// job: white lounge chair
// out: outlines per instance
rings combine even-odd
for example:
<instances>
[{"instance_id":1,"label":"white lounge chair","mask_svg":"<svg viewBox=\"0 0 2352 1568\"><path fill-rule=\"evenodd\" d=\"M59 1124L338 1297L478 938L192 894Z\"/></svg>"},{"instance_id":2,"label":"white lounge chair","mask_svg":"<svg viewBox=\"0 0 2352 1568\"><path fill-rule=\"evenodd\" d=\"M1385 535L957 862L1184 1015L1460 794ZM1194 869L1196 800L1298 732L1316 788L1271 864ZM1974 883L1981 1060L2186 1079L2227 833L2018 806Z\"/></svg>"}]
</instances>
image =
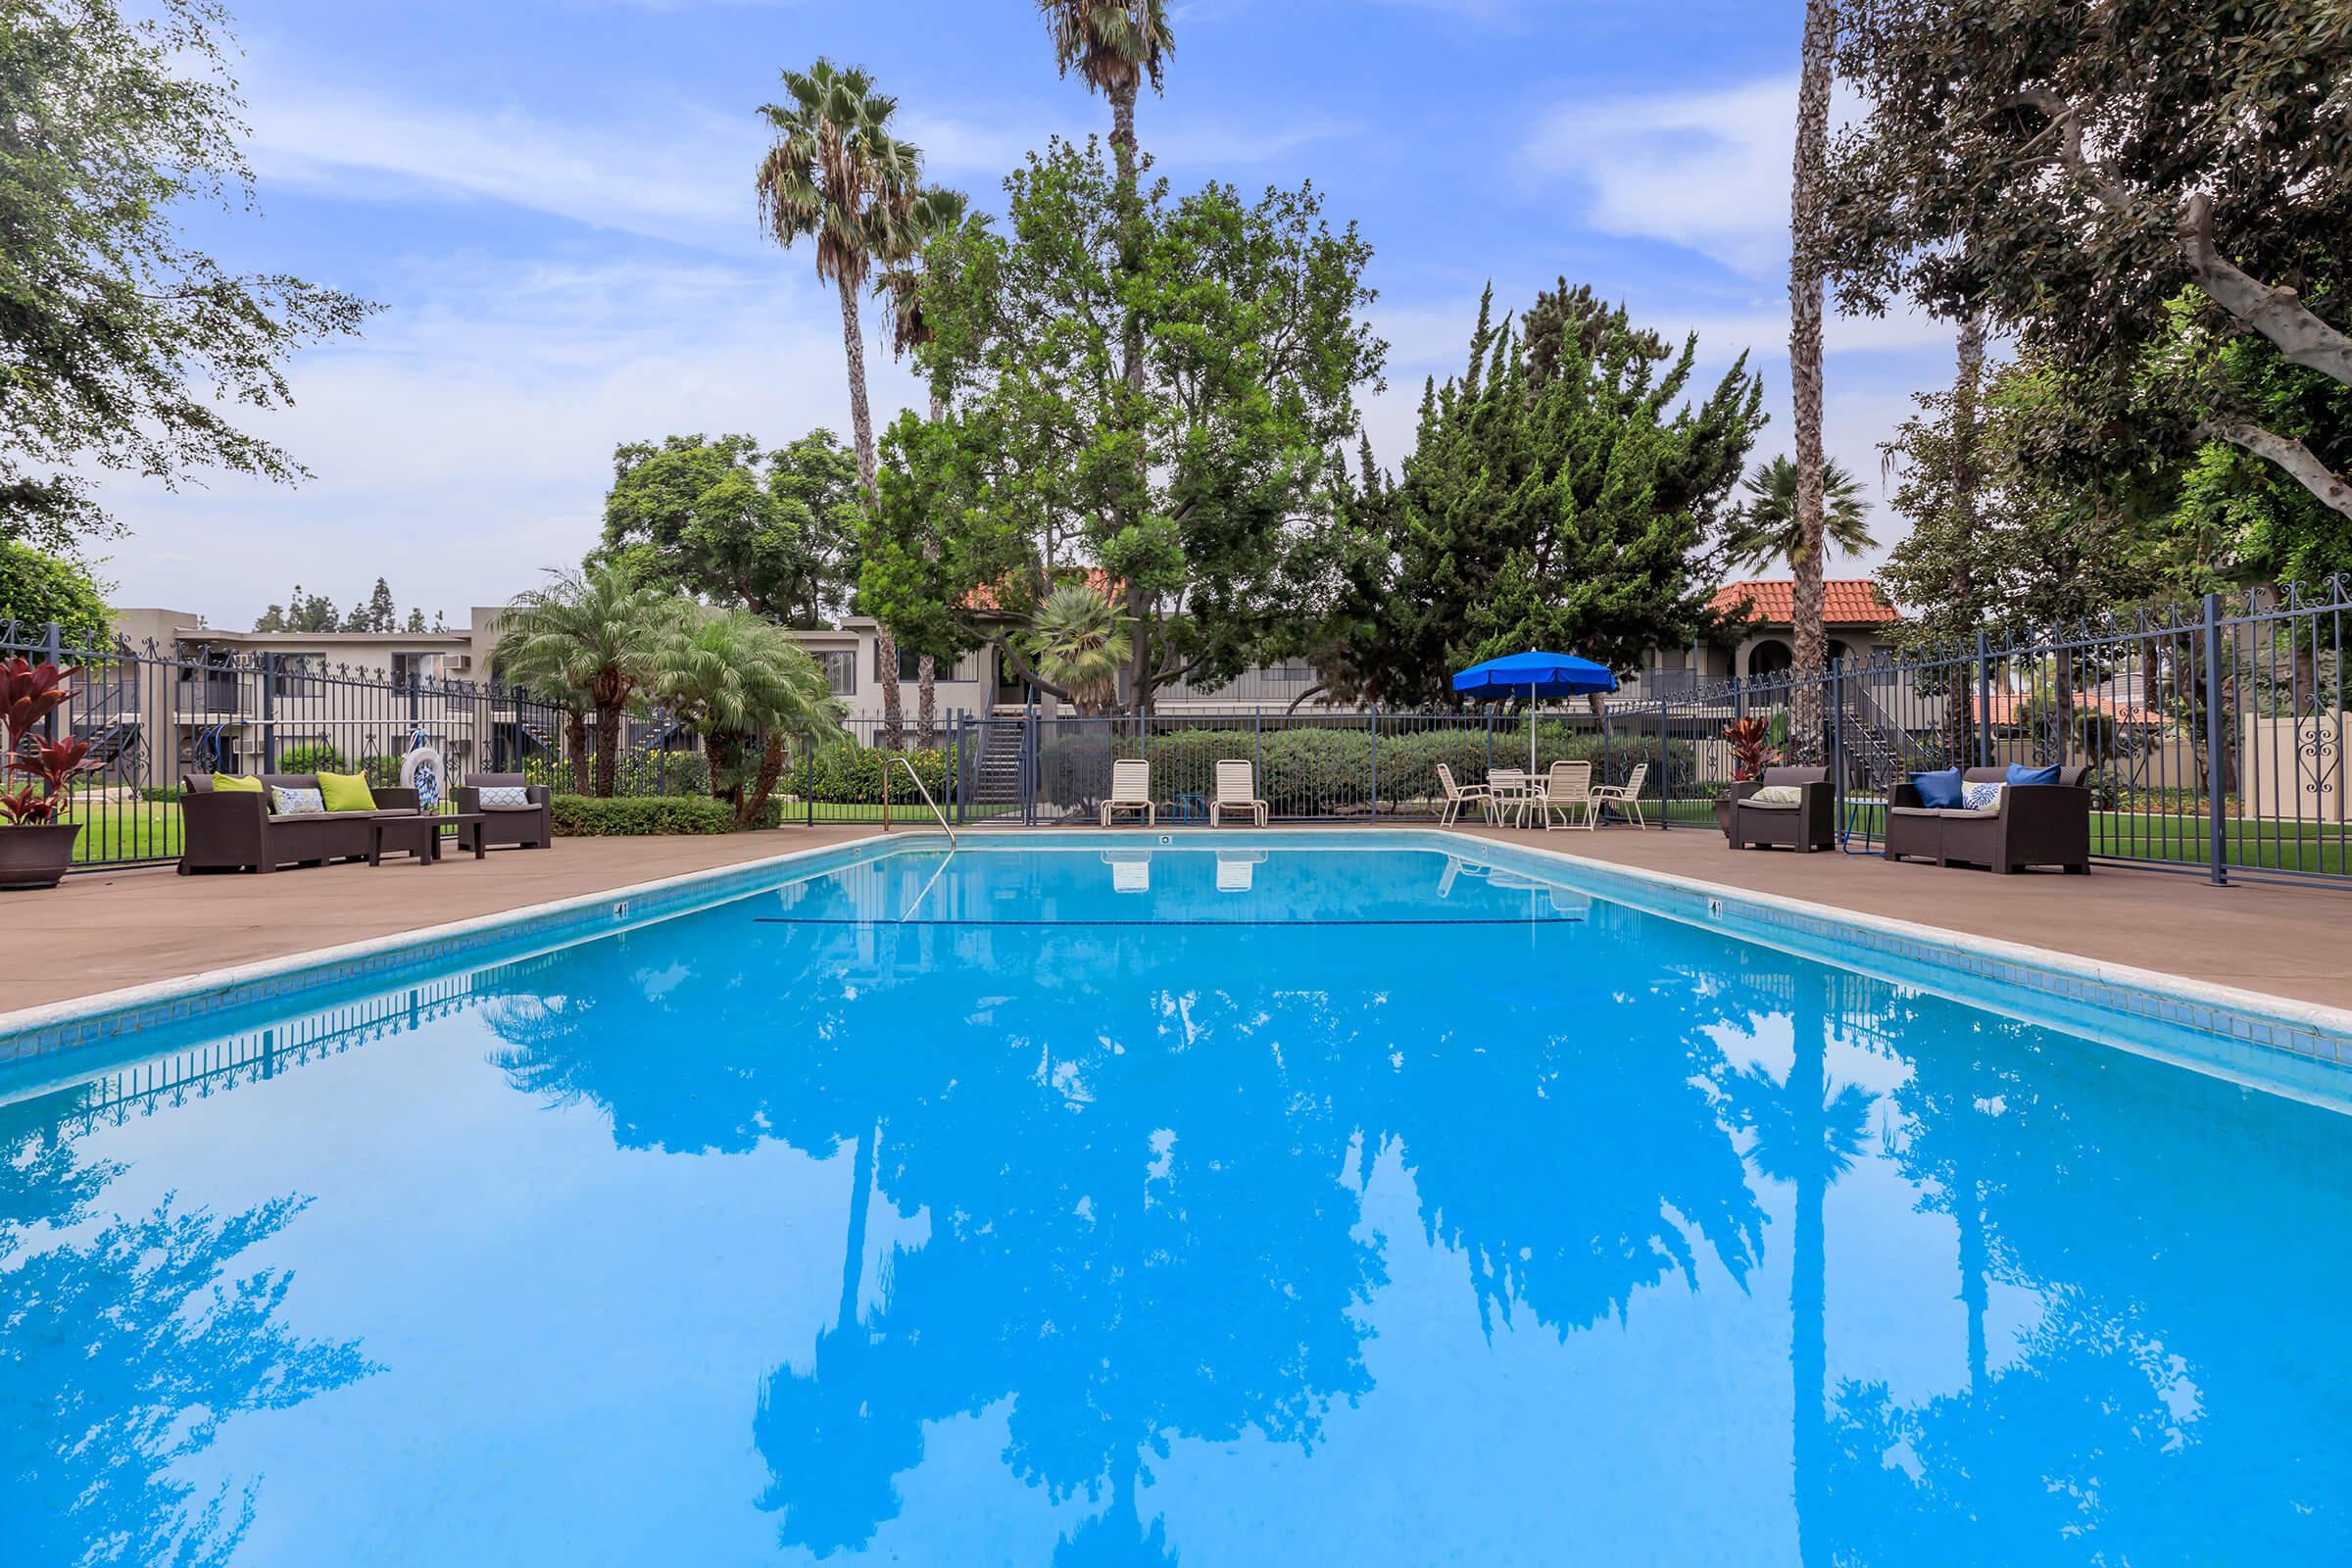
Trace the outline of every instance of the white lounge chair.
<instances>
[{"instance_id":1,"label":"white lounge chair","mask_svg":"<svg viewBox=\"0 0 2352 1568\"><path fill-rule=\"evenodd\" d=\"M1444 802L1441 816L1441 826L1455 824L1465 807L1476 805L1491 823L1494 814L1493 791L1489 785L1477 785L1466 788L1457 784L1448 764L1440 761L1436 768L1436 775L1443 792Z\"/></svg>"},{"instance_id":2,"label":"white lounge chair","mask_svg":"<svg viewBox=\"0 0 2352 1568\"><path fill-rule=\"evenodd\" d=\"M1597 786L1590 789L1589 794L1592 811L1596 816L1604 805L1615 805L1628 815L1638 828L1646 828L1646 823L1640 801L1649 764L1644 760L1634 767L1626 783L1620 786Z\"/></svg>"},{"instance_id":3,"label":"white lounge chair","mask_svg":"<svg viewBox=\"0 0 2352 1568\"><path fill-rule=\"evenodd\" d=\"M1100 825L1106 828L1112 825L1115 812L1141 812L1145 826L1155 826L1155 806L1152 798L1149 762L1141 760L1113 761L1110 790L1100 805Z\"/></svg>"},{"instance_id":4,"label":"white lounge chair","mask_svg":"<svg viewBox=\"0 0 2352 1568\"><path fill-rule=\"evenodd\" d=\"M1579 825L1577 818L1581 813L1583 826L1590 830L1596 825L1596 811L1591 790L1592 764L1588 761L1554 761L1544 782L1537 803L1543 813L1544 826L1549 830L1554 812L1560 813L1563 826Z\"/></svg>"},{"instance_id":5,"label":"white lounge chair","mask_svg":"<svg viewBox=\"0 0 2352 1568\"><path fill-rule=\"evenodd\" d=\"M1215 795L1209 807L1209 820L1212 827L1219 825L1224 815L1237 812L1247 815L1255 826L1266 826L1269 809L1267 801L1256 798L1252 763L1240 760L1219 760L1215 769Z\"/></svg>"}]
</instances>

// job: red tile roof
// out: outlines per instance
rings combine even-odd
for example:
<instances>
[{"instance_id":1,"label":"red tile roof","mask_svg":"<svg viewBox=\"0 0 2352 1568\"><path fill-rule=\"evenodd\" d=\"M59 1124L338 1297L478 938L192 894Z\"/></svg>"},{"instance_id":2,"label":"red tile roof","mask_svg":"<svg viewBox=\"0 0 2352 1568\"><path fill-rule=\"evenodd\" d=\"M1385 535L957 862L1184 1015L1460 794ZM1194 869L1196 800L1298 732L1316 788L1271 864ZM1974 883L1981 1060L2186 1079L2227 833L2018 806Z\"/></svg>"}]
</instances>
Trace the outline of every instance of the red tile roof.
<instances>
[{"instance_id":1,"label":"red tile roof","mask_svg":"<svg viewBox=\"0 0 2352 1568\"><path fill-rule=\"evenodd\" d=\"M1788 579L1762 579L1729 584L1715 592L1709 608L1717 613L1767 624L1792 624L1793 583ZM1831 625L1864 625L1901 619L1900 612L1886 602L1870 579L1829 579L1825 584L1825 623Z\"/></svg>"},{"instance_id":2,"label":"red tile roof","mask_svg":"<svg viewBox=\"0 0 2352 1568\"><path fill-rule=\"evenodd\" d=\"M1001 609L999 590L995 584L980 584L970 591L963 600L963 608L975 612L994 612ZM1117 597L1122 588L1100 567L1089 567L1085 574L1085 584L1107 598Z\"/></svg>"}]
</instances>

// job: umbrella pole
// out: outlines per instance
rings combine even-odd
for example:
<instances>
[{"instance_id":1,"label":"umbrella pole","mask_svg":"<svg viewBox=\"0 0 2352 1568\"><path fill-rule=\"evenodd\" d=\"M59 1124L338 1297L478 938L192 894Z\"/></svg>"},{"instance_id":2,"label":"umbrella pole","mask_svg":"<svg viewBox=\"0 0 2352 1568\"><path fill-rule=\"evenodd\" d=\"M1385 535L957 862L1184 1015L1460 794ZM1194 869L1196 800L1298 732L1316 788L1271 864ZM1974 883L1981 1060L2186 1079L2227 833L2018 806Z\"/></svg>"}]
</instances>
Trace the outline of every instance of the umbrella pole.
<instances>
[{"instance_id":1,"label":"umbrella pole","mask_svg":"<svg viewBox=\"0 0 2352 1568\"><path fill-rule=\"evenodd\" d=\"M1529 772L1532 779L1538 770L1538 753L1536 731L1536 685L1531 681L1529 713L1530 729L1530 763Z\"/></svg>"}]
</instances>

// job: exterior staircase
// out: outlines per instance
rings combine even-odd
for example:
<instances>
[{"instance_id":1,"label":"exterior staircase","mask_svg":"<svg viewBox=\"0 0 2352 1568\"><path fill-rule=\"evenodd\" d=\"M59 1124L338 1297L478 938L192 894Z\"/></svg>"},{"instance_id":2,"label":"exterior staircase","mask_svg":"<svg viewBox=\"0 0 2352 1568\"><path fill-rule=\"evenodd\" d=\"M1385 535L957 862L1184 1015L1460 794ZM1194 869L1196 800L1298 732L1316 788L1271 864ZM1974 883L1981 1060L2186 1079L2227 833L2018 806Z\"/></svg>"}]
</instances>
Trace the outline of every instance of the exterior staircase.
<instances>
[{"instance_id":1,"label":"exterior staircase","mask_svg":"<svg viewBox=\"0 0 2352 1568\"><path fill-rule=\"evenodd\" d=\"M1847 760L1868 787L1884 795L1911 772L1934 765L1933 759L1922 745L1858 684L1850 684L1844 690L1842 739Z\"/></svg>"},{"instance_id":2,"label":"exterior staircase","mask_svg":"<svg viewBox=\"0 0 2352 1568\"><path fill-rule=\"evenodd\" d=\"M1028 722L1024 709L995 709L980 722L983 732L973 777L972 802L981 805L1016 805L1022 802L1022 752Z\"/></svg>"}]
</instances>

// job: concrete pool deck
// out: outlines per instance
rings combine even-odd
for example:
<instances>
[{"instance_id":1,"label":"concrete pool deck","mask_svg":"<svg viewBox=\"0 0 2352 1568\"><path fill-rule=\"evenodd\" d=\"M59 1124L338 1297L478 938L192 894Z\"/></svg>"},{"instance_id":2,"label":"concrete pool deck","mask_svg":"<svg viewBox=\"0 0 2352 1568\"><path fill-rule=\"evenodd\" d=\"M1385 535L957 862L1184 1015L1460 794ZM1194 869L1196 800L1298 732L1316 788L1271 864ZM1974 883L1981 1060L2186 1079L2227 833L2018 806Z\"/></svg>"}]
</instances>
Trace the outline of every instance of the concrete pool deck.
<instances>
[{"instance_id":1,"label":"concrete pool deck","mask_svg":"<svg viewBox=\"0 0 2352 1568\"><path fill-rule=\"evenodd\" d=\"M405 860L284 871L270 876L177 876L168 867L76 874L54 892L0 894L0 911L43 935L30 973L10 976L9 1008L28 1007L293 955L876 835L875 824L843 824L707 838L560 839L550 851L495 851L483 861L457 855L428 869ZM2013 943L2322 1005L2352 1006L2352 890L2246 883L2218 889L2191 875L2099 865L2089 877L2017 875L1887 863L1874 857L1729 851L1718 833L1702 828L1542 832L1474 826L1453 830L1465 838L1519 845Z\"/></svg>"}]
</instances>

